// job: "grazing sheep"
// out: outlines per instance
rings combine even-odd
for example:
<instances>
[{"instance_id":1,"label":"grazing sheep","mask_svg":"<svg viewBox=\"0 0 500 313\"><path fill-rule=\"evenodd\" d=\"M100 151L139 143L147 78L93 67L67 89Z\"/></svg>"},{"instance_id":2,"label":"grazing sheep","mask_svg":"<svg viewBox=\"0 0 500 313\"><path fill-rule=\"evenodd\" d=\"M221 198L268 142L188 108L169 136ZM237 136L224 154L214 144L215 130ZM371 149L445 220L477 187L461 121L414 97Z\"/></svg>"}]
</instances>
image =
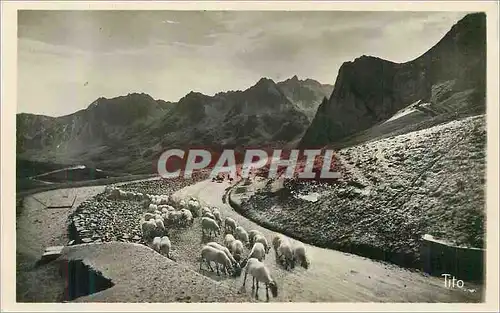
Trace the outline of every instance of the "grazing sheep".
<instances>
[{"instance_id":1,"label":"grazing sheep","mask_svg":"<svg viewBox=\"0 0 500 313\"><path fill-rule=\"evenodd\" d=\"M219 225L222 225L222 219L221 214L218 208L214 208L212 211L212 213Z\"/></svg>"},{"instance_id":2,"label":"grazing sheep","mask_svg":"<svg viewBox=\"0 0 500 313\"><path fill-rule=\"evenodd\" d=\"M186 208L187 206L187 202L184 200L180 200L178 204L179 207L182 208Z\"/></svg>"},{"instance_id":3,"label":"grazing sheep","mask_svg":"<svg viewBox=\"0 0 500 313\"><path fill-rule=\"evenodd\" d=\"M152 240L151 248L156 251L159 252L160 252L161 242L161 238L159 237L154 237L153 242Z\"/></svg>"},{"instance_id":4,"label":"grazing sheep","mask_svg":"<svg viewBox=\"0 0 500 313\"><path fill-rule=\"evenodd\" d=\"M230 259L226 255L223 251L213 247L205 245L201 251L200 266L200 270L202 270L202 265L203 261L206 261L209 268L212 272L213 270L210 264L211 261L215 262L217 270L217 275L221 276L220 275L219 270L219 264L221 264L225 273L228 273L228 270L231 271L233 270Z\"/></svg>"},{"instance_id":5,"label":"grazing sheep","mask_svg":"<svg viewBox=\"0 0 500 313\"><path fill-rule=\"evenodd\" d=\"M238 261L239 262L244 251L244 247L242 242L239 240L234 240L231 244L231 252L236 261Z\"/></svg>"},{"instance_id":6,"label":"grazing sheep","mask_svg":"<svg viewBox=\"0 0 500 313\"><path fill-rule=\"evenodd\" d=\"M149 208L148 206L149 212L153 212L157 211L158 208L156 204L149 204Z\"/></svg>"},{"instance_id":7,"label":"grazing sheep","mask_svg":"<svg viewBox=\"0 0 500 313\"><path fill-rule=\"evenodd\" d=\"M161 230L159 231L164 232L165 230L164 222L163 221L163 217L162 219L160 215L160 218L155 219L156 229Z\"/></svg>"},{"instance_id":8,"label":"grazing sheep","mask_svg":"<svg viewBox=\"0 0 500 313\"><path fill-rule=\"evenodd\" d=\"M169 258L170 258L171 242L168 236L163 236L162 238L161 236L160 247L160 253L165 255Z\"/></svg>"},{"instance_id":9,"label":"grazing sheep","mask_svg":"<svg viewBox=\"0 0 500 313\"><path fill-rule=\"evenodd\" d=\"M286 238L279 234L276 234L272 241L272 244L276 254L277 254L278 248L280 246L281 242L285 240L285 239Z\"/></svg>"},{"instance_id":10,"label":"grazing sheep","mask_svg":"<svg viewBox=\"0 0 500 313\"><path fill-rule=\"evenodd\" d=\"M207 212L203 212L205 213L202 213L202 217L208 217L214 220L216 220L215 216L211 213Z\"/></svg>"},{"instance_id":11,"label":"grazing sheep","mask_svg":"<svg viewBox=\"0 0 500 313\"><path fill-rule=\"evenodd\" d=\"M159 210L163 213L167 213L168 211L168 205L160 205L159 207L158 205L158 210Z\"/></svg>"},{"instance_id":12,"label":"grazing sheep","mask_svg":"<svg viewBox=\"0 0 500 313\"><path fill-rule=\"evenodd\" d=\"M154 234L156 230L156 224L154 220L152 219L150 219L150 220L142 222L141 227L143 235L143 239L144 238L147 240L151 238Z\"/></svg>"},{"instance_id":13,"label":"grazing sheep","mask_svg":"<svg viewBox=\"0 0 500 313\"><path fill-rule=\"evenodd\" d=\"M226 255L231 261L234 267L236 265L240 266L239 265L237 261L236 261L230 252L228 248L225 247L216 242L210 242L205 245L210 246L211 246L220 250L224 252Z\"/></svg>"},{"instance_id":14,"label":"grazing sheep","mask_svg":"<svg viewBox=\"0 0 500 313\"><path fill-rule=\"evenodd\" d=\"M255 298L258 299L258 294L259 282L263 282L266 287L266 300L269 301L269 289L271 289L271 292L274 298L278 296L278 287L276 283L272 277L268 268L260 261L255 258L249 258L245 265L245 274L243 284L244 287L245 285L248 273L252 276L252 290L256 289L255 290ZM256 281L256 286L254 285Z\"/></svg>"},{"instance_id":15,"label":"grazing sheep","mask_svg":"<svg viewBox=\"0 0 500 313\"><path fill-rule=\"evenodd\" d=\"M187 206L182 207L185 208L187 208L192 213L194 217L199 217L200 215L200 210L201 206L198 200L191 198L191 199L187 201Z\"/></svg>"},{"instance_id":16,"label":"grazing sheep","mask_svg":"<svg viewBox=\"0 0 500 313\"><path fill-rule=\"evenodd\" d=\"M231 246L232 242L236 240L234 236L231 234L226 234L225 236L224 243L227 248L231 248Z\"/></svg>"},{"instance_id":17,"label":"grazing sheep","mask_svg":"<svg viewBox=\"0 0 500 313\"><path fill-rule=\"evenodd\" d=\"M202 236L205 236L205 231L207 230L209 231L209 235L213 232L218 235L219 233L220 235L220 229L215 220L207 217L203 217L201 220L202 230Z\"/></svg>"},{"instance_id":18,"label":"grazing sheep","mask_svg":"<svg viewBox=\"0 0 500 313\"><path fill-rule=\"evenodd\" d=\"M154 215L151 213L145 213L144 216L144 220L147 221L154 218Z\"/></svg>"},{"instance_id":19,"label":"grazing sheep","mask_svg":"<svg viewBox=\"0 0 500 313\"><path fill-rule=\"evenodd\" d=\"M254 238L257 234L261 234L261 232L257 230L251 230L248 232L249 240L250 245L253 245L254 243Z\"/></svg>"},{"instance_id":20,"label":"grazing sheep","mask_svg":"<svg viewBox=\"0 0 500 313\"><path fill-rule=\"evenodd\" d=\"M249 239L248 234L242 226L238 226L235 230L235 238L240 240L240 241L246 245L250 244L249 243Z\"/></svg>"},{"instance_id":21,"label":"grazing sheep","mask_svg":"<svg viewBox=\"0 0 500 313\"><path fill-rule=\"evenodd\" d=\"M293 269L295 264L294 263L293 251L290 244L288 240L283 240L285 241L281 241L281 242L277 250L278 250L277 254L276 255L277 260L280 260L285 265L285 269L289 269L289 268Z\"/></svg>"},{"instance_id":22,"label":"grazing sheep","mask_svg":"<svg viewBox=\"0 0 500 313\"><path fill-rule=\"evenodd\" d=\"M234 233L234 232L238 225L237 224L235 220L229 217L226 217L224 224L225 226L225 231L227 232Z\"/></svg>"},{"instance_id":23,"label":"grazing sheep","mask_svg":"<svg viewBox=\"0 0 500 313\"><path fill-rule=\"evenodd\" d=\"M164 223L164 225L169 225L169 212L165 213L164 213L161 215Z\"/></svg>"},{"instance_id":24,"label":"grazing sheep","mask_svg":"<svg viewBox=\"0 0 500 313\"><path fill-rule=\"evenodd\" d=\"M168 225L180 225L182 217L182 213L179 211L170 211L168 215Z\"/></svg>"},{"instance_id":25,"label":"grazing sheep","mask_svg":"<svg viewBox=\"0 0 500 313\"><path fill-rule=\"evenodd\" d=\"M270 247L266 238L261 234L257 234L254 238L254 243L260 243L264 246L266 255L270 250Z\"/></svg>"},{"instance_id":26,"label":"grazing sheep","mask_svg":"<svg viewBox=\"0 0 500 313\"><path fill-rule=\"evenodd\" d=\"M181 219L183 224L186 226L188 225L192 225L193 221L194 221L193 216L190 210L185 209L181 209L180 211L181 213L182 219Z\"/></svg>"},{"instance_id":27,"label":"grazing sheep","mask_svg":"<svg viewBox=\"0 0 500 313\"><path fill-rule=\"evenodd\" d=\"M169 196L167 195L161 195L159 199L159 204L161 205L170 203L169 202Z\"/></svg>"},{"instance_id":28,"label":"grazing sheep","mask_svg":"<svg viewBox=\"0 0 500 313\"><path fill-rule=\"evenodd\" d=\"M297 261L303 268L308 269L310 265L310 263L306 254L305 246L301 243L296 243L293 248L293 253L294 261Z\"/></svg>"},{"instance_id":29,"label":"grazing sheep","mask_svg":"<svg viewBox=\"0 0 500 313\"><path fill-rule=\"evenodd\" d=\"M202 215L208 213L212 214L212 210L211 212L210 208L206 207L203 207L202 210Z\"/></svg>"},{"instance_id":30,"label":"grazing sheep","mask_svg":"<svg viewBox=\"0 0 500 313\"><path fill-rule=\"evenodd\" d=\"M252 250L251 250L247 259L254 258L259 259L257 260L262 261L265 259L265 255L266 253L265 248L263 244L259 242L256 242L253 246Z\"/></svg>"}]
</instances>

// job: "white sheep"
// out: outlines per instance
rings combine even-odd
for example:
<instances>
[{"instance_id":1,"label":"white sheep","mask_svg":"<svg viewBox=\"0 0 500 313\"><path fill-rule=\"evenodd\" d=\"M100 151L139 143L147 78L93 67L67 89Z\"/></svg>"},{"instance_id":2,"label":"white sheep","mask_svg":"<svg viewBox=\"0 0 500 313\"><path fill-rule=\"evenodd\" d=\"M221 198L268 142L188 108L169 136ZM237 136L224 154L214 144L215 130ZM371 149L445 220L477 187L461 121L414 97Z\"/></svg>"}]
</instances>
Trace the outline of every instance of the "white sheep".
<instances>
[{"instance_id":1,"label":"white sheep","mask_svg":"<svg viewBox=\"0 0 500 313\"><path fill-rule=\"evenodd\" d=\"M227 217L226 216L224 224L226 233L227 232L234 233L235 230L238 225L235 220L229 217Z\"/></svg>"},{"instance_id":2,"label":"white sheep","mask_svg":"<svg viewBox=\"0 0 500 313\"><path fill-rule=\"evenodd\" d=\"M268 268L260 261L255 258L251 258L243 265L245 268L245 273L244 277L243 286L245 286L246 280L248 274L252 275L252 290L255 289L255 298L258 299L258 292L259 282L264 283L266 287L266 298L269 302L269 288L274 298L278 296L278 287L276 283L272 277ZM256 286L254 285L256 281Z\"/></svg>"},{"instance_id":3,"label":"white sheep","mask_svg":"<svg viewBox=\"0 0 500 313\"><path fill-rule=\"evenodd\" d=\"M294 245L293 249L293 253L294 261L297 261L303 268L308 269L310 265L310 262L306 254L306 250L304 244L298 242Z\"/></svg>"},{"instance_id":4,"label":"white sheep","mask_svg":"<svg viewBox=\"0 0 500 313\"><path fill-rule=\"evenodd\" d=\"M210 263L212 261L216 263L217 271L217 275L220 275L219 270L219 264L221 264L225 272L228 273L228 270L233 270L230 259L226 255L223 251L213 247L205 245L201 251L200 266L200 270L202 270L202 265L203 261L206 261L209 268L212 272L213 270Z\"/></svg>"},{"instance_id":5,"label":"white sheep","mask_svg":"<svg viewBox=\"0 0 500 313\"><path fill-rule=\"evenodd\" d=\"M282 240L277 250L276 258L280 261L285 264L285 269L291 268L293 269L295 264L294 263L293 251L290 242L287 240Z\"/></svg>"},{"instance_id":6,"label":"white sheep","mask_svg":"<svg viewBox=\"0 0 500 313\"><path fill-rule=\"evenodd\" d=\"M205 236L205 231L207 230L209 231L209 235L213 232L216 234L220 234L220 229L215 220L207 217L203 217L201 220L202 232L202 236Z\"/></svg>"},{"instance_id":7,"label":"white sheep","mask_svg":"<svg viewBox=\"0 0 500 313\"><path fill-rule=\"evenodd\" d=\"M202 213L202 217L206 217L210 218L214 220L216 220L215 216L211 213L207 212L203 212L205 213Z\"/></svg>"},{"instance_id":8,"label":"white sheep","mask_svg":"<svg viewBox=\"0 0 500 313\"><path fill-rule=\"evenodd\" d=\"M216 242L210 242L205 245L210 246L211 246L220 250L224 252L226 255L231 261L233 265L233 266L238 265L239 265L230 252L229 249L223 246Z\"/></svg>"},{"instance_id":9,"label":"white sheep","mask_svg":"<svg viewBox=\"0 0 500 313\"><path fill-rule=\"evenodd\" d=\"M239 240L234 240L231 244L231 252L234 258L239 262L241 259L244 249L243 243Z\"/></svg>"},{"instance_id":10,"label":"white sheep","mask_svg":"<svg viewBox=\"0 0 500 313\"><path fill-rule=\"evenodd\" d=\"M235 238L240 240L240 241L246 245L250 244L249 243L249 238L248 234L242 226L238 226L235 230Z\"/></svg>"},{"instance_id":11,"label":"white sheep","mask_svg":"<svg viewBox=\"0 0 500 313\"><path fill-rule=\"evenodd\" d=\"M182 217L182 213L179 211L170 211L168 214L168 220L167 224L170 225L179 225L181 221Z\"/></svg>"},{"instance_id":12,"label":"white sheep","mask_svg":"<svg viewBox=\"0 0 500 313\"><path fill-rule=\"evenodd\" d=\"M194 221L193 216L190 210L185 209L181 209L180 212L181 212L182 220L183 224L186 225L192 225L193 221Z\"/></svg>"},{"instance_id":13,"label":"white sheep","mask_svg":"<svg viewBox=\"0 0 500 313\"><path fill-rule=\"evenodd\" d=\"M159 205L160 203L160 197L157 195L152 195L152 200L151 202L155 205Z\"/></svg>"},{"instance_id":14,"label":"white sheep","mask_svg":"<svg viewBox=\"0 0 500 313\"><path fill-rule=\"evenodd\" d=\"M157 229L163 232L165 231L165 227L164 224L163 219L160 215L160 218L155 219L156 229Z\"/></svg>"},{"instance_id":15,"label":"white sheep","mask_svg":"<svg viewBox=\"0 0 500 313\"><path fill-rule=\"evenodd\" d=\"M280 247L281 242L285 240L285 237L280 234L276 234L273 238L272 240L272 244L276 254L278 250L279 245Z\"/></svg>"},{"instance_id":16,"label":"white sheep","mask_svg":"<svg viewBox=\"0 0 500 313\"><path fill-rule=\"evenodd\" d=\"M257 234L261 234L261 232L257 230L250 230L248 233L249 237L249 241L252 246L254 242L254 238Z\"/></svg>"},{"instance_id":17,"label":"white sheep","mask_svg":"<svg viewBox=\"0 0 500 313\"><path fill-rule=\"evenodd\" d=\"M171 212L166 212L168 213L162 213L162 216L161 214L164 224L165 225L169 225L169 213Z\"/></svg>"},{"instance_id":18,"label":"white sheep","mask_svg":"<svg viewBox=\"0 0 500 313\"><path fill-rule=\"evenodd\" d=\"M161 238L159 237L154 237L153 242L152 240L151 248L156 251L159 252L160 252L161 242Z\"/></svg>"},{"instance_id":19,"label":"white sheep","mask_svg":"<svg viewBox=\"0 0 500 313\"><path fill-rule=\"evenodd\" d=\"M158 208L156 204L149 204L148 210L150 211L148 212L153 212L157 211Z\"/></svg>"},{"instance_id":20,"label":"white sheep","mask_svg":"<svg viewBox=\"0 0 500 313\"><path fill-rule=\"evenodd\" d=\"M218 223L218 224L222 226L222 219L221 214L218 208L214 208L212 211L212 213L215 218L215 219Z\"/></svg>"},{"instance_id":21,"label":"white sheep","mask_svg":"<svg viewBox=\"0 0 500 313\"><path fill-rule=\"evenodd\" d=\"M264 246L266 254L269 253L270 249L270 247L267 240L264 235L259 233L254 238L254 243L260 243Z\"/></svg>"},{"instance_id":22,"label":"white sheep","mask_svg":"<svg viewBox=\"0 0 500 313\"><path fill-rule=\"evenodd\" d=\"M265 248L263 244L259 242L256 242L253 246L247 258L247 259L254 258L259 259L257 260L262 261L265 259L265 255L266 253Z\"/></svg>"},{"instance_id":23,"label":"white sheep","mask_svg":"<svg viewBox=\"0 0 500 313\"><path fill-rule=\"evenodd\" d=\"M187 201L187 209L188 209L193 213L198 216L199 216L199 213L201 205L200 204L198 200L194 199L189 199L191 200Z\"/></svg>"},{"instance_id":24,"label":"white sheep","mask_svg":"<svg viewBox=\"0 0 500 313\"><path fill-rule=\"evenodd\" d=\"M159 203L160 205L164 204L168 204L169 202L169 196L167 195L160 195L159 199Z\"/></svg>"},{"instance_id":25,"label":"white sheep","mask_svg":"<svg viewBox=\"0 0 500 313\"><path fill-rule=\"evenodd\" d=\"M212 212L209 207L206 207L206 206L202 208L202 215L206 213L210 213L211 214Z\"/></svg>"},{"instance_id":26,"label":"white sheep","mask_svg":"<svg viewBox=\"0 0 500 313\"><path fill-rule=\"evenodd\" d=\"M165 255L169 258L170 258L171 242L168 236L163 236L162 238L161 236L160 247L160 253L164 254Z\"/></svg>"},{"instance_id":27,"label":"white sheep","mask_svg":"<svg viewBox=\"0 0 500 313\"><path fill-rule=\"evenodd\" d=\"M144 215L144 219L145 221L149 221L149 220L154 218L154 215L151 213L145 213Z\"/></svg>"},{"instance_id":28,"label":"white sheep","mask_svg":"<svg viewBox=\"0 0 500 313\"><path fill-rule=\"evenodd\" d=\"M226 234L224 239L224 243L227 248L231 248L232 242L236 240L234 236L231 234Z\"/></svg>"},{"instance_id":29,"label":"white sheep","mask_svg":"<svg viewBox=\"0 0 500 313\"><path fill-rule=\"evenodd\" d=\"M150 219L150 220L142 222L141 227L143 235L143 239L144 238L147 240L151 238L154 234L156 230L156 224L154 220L152 219Z\"/></svg>"}]
</instances>

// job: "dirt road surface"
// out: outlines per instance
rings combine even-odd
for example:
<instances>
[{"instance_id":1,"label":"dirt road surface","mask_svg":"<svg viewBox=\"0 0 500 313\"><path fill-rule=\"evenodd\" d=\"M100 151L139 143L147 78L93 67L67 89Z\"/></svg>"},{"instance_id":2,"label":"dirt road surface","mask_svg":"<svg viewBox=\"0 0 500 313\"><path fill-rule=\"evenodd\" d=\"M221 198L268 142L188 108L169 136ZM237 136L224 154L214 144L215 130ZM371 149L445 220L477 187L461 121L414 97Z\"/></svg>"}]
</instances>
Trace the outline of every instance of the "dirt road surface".
<instances>
[{"instance_id":1,"label":"dirt road surface","mask_svg":"<svg viewBox=\"0 0 500 313\"><path fill-rule=\"evenodd\" d=\"M284 302L481 302L481 292L474 286L465 285L465 290L445 288L442 278L427 277L420 273L412 272L393 265L376 262L362 257L306 245L307 252L311 260L311 266L308 270L298 267L290 271L283 270L275 261L274 251L270 251L265 261L279 287L278 297L270 300ZM84 200L102 191L104 186L66 189L49 191L26 198L23 211L17 221L17 251L18 265L17 272L18 302L55 302L65 283L58 275L55 267L51 266L34 269L31 266L47 245L67 244L66 222L70 210L46 210L37 200L47 204L51 202L70 201L77 195L75 207ZM221 283L231 295L225 302L237 299L248 299L252 294L250 276L247 282L246 288L242 288L243 276L236 278L223 275L219 276L203 267L200 271L199 255L200 250L206 240L202 240L199 219L196 219L194 225L188 229L171 232L172 257L178 264ZM271 241L274 233L257 225L236 213L231 207L222 202L222 196L229 184L211 182L207 180L187 187L176 192L176 196L197 196L202 202L219 207L223 217L232 217L247 230L256 229L260 231ZM144 302L150 300L139 298L145 296L140 294L138 298L129 299L125 298L120 301ZM265 288L259 287L259 301L266 301ZM125 290L121 280L111 289L118 290ZM224 236L220 235L212 240L222 243ZM110 298L106 296L111 290L102 294L102 302ZM91 299L100 298L99 294L95 294ZM468 289L477 289L469 293Z\"/></svg>"},{"instance_id":2,"label":"dirt road surface","mask_svg":"<svg viewBox=\"0 0 500 313\"><path fill-rule=\"evenodd\" d=\"M311 267L306 270L301 267L296 267L290 271L284 269L276 263L273 249L269 252L264 262L270 269L279 287L279 295L271 301L287 302L291 301L296 302L481 302L481 293L476 286L464 286L464 289L451 289L444 286L444 279L426 276L422 273L410 271L391 264L386 264L358 256L331 250L305 245L308 255L311 259ZM254 229L261 231L270 242L275 233L259 226L238 214L228 205L223 203L221 198L229 184L204 181L180 190L174 195L184 197L195 196L205 203L219 207L223 218L228 216L233 218L248 231ZM193 225L193 232L182 233L178 237L174 235L173 240L178 247L183 246L182 254L175 255L177 262L182 262L196 271L200 271L198 260L199 249L202 245L201 231L199 223ZM236 278L219 277L215 274L203 268L201 273L217 280L223 280L226 284L243 292L251 293L251 278L248 278L246 289L242 288L243 276ZM258 290L261 301L265 301L265 287ZM215 237L216 242L222 243L223 235ZM198 234L197 244L189 242L197 239L191 237ZM184 247L193 247L185 250Z\"/></svg>"}]
</instances>

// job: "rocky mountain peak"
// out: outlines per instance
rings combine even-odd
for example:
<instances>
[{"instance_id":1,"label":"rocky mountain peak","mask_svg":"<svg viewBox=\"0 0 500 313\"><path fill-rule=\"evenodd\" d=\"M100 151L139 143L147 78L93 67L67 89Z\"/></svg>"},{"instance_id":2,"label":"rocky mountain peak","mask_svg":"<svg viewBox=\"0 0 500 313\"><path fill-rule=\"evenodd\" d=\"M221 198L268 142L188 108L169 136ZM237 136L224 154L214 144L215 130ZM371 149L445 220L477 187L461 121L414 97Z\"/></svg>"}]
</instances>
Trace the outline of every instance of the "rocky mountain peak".
<instances>
[{"instance_id":1,"label":"rocky mountain peak","mask_svg":"<svg viewBox=\"0 0 500 313\"><path fill-rule=\"evenodd\" d=\"M321 104L309 128L302 139L301 145L323 145L335 142L345 137L366 129L388 118L403 108L419 100L438 106L444 105L447 110L454 106L453 110L466 110L485 106L486 48L486 17L484 13L468 14L454 25L448 33L433 47L417 59L404 63L398 63L371 56L363 55L352 61L346 62L340 67L333 92L327 103Z\"/></svg>"}]
</instances>

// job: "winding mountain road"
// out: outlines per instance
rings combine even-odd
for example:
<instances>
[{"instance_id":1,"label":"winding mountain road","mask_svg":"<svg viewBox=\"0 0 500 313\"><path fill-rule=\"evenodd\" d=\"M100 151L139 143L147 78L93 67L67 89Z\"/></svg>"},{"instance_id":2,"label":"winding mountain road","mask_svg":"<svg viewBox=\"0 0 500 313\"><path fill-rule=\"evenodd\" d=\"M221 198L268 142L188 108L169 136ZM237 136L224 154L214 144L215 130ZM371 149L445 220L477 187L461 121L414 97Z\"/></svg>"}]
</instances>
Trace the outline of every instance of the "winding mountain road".
<instances>
[{"instance_id":1,"label":"winding mountain road","mask_svg":"<svg viewBox=\"0 0 500 313\"><path fill-rule=\"evenodd\" d=\"M264 262L269 268L279 287L279 297L269 300L281 302L480 302L482 291L466 283L463 290L445 288L443 279L425 276L421 273L409 271L400 267L337 251L314 247L306 244L307 253L311 260L311 266L308 270L298 267L290 271L285 270L275 262L275 256L272 248ZM41 268L41 273L28 269L47 245L66 244L66 219L71 209L51 210L44 210L38 202L28 196L23 211L17 222L17 255L18 259L17 278L18 290L26 294L20 300L38 301L55 301L63 282L51 268ZM201 270L199 262L200 250L203 244L199 219L196 219L194 224L188 229L171 232L173 259L180 265L220 282L225 286L240 293L243 299L251 296L251 278L247 280L246 288L242 288L243 276L236 278L223 275L219 276L205 268ZM206 180L177 191L174 195L183 197L196 196L204 203L219 207L223 217L232 217L247 230L258 229L271 241L274 233L241 216L228 205L222 202L222 196L229 185L227 182L219 183ZM46 191L35 196L47 203L74 197L69 195L77 195L76 207L83 201L102 191L104 186L95 186ZM182 292L182 285L170 286L165 281L154 280L159 286L154 295L137 294L135 301L160 301L167 298L162 292ZM109 271L108 267L123 266L123 261L118 258L101 269ZM93 299L101 297L107 302L109 291L93 295ZM259 289L259 301L265 301L265 287ZM113 300L128 301L119 293ZM115 290L130 290L133 286L125 285ZM213 239L221 244L224 236L220 235ZM36 287L45 283L44 294ZM138 280L136 276L128 278L132 281ZM151 272L150 267L144 270Z\"/></svg>"},{"instance_id":2,"label":"winding mountain road","mask_svg":"<svg viewBox=\"0 0 500 313\"><path fill-rule=\"evenodd\" d=\"M451 289L444 286L444 279L426 276L422 273L412 271L393 265L375 261L354 255L316 247L306 244L307 253L311 260L311 267L306 270L299 266L289 272L276 263L273 249L269 252L264 262L270 269L279 287L278 297L270 301L292 302L477 302L481 301L480 290L470 291L474 286L465 285L464 289ZM275 233L260 226L238 214L227 204L223 203L221 198L229 184L213 182L206 180L177 191L174 195L183 197L194 196L207 204L219 207L223 218L228 216L233 218L248 231L254 229L261 231L270 242ZM237 288L242 292L251 293L251 281L249 277L245 290L242 286L243 276L236 278L221 276L204 269L200 273L223 282L232 288ZM182 254L177 255L177 261L185 263L194 270L200 272L198 258L202 241L188 252L183 248ZM184 234L173 240L184 247L193 240L192 235ZM265 301L265 287L258 290L261 301ZM201 232L199 223L195 222L193 226L198 237ZM224 235L220 235L215 240L222 244Z\"/></svg>"}]
</instances>

